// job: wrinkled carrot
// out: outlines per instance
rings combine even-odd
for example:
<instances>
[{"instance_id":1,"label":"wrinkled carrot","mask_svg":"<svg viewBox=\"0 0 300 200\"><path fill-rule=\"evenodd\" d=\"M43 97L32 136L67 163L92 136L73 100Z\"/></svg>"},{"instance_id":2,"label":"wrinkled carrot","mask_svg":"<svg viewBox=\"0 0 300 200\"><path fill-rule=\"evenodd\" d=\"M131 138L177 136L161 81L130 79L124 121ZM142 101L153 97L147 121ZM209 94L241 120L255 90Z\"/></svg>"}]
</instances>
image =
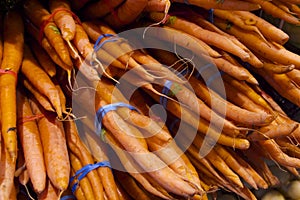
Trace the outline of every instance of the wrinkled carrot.
<instances>
[{"instance_id":1,"label":"wrinkled carrot","mask_svg":"<svg viewBox=\"0 0 300 200\"><path fill-rule=\"evenodd\" d=\"M4 140L5 148L7 148L9 154L14 163L17 157L16 117L16 86L17 80L15 76L11 74L2 74L0 78L1 100L1 124L2 136ZM4 19L4 31L3 35L4 41L4 46L3 57L1 65L1 70L8 70L13 72L17 74L20 68L22 62L24 41L24 29L22 17L21 17L19 12L12 11L7 13Z\"/></svg>"},{"instance_id":2,"label":"wrinkled carrot","mask_svg":"<svg viewBox=\"0 0 300 200\"><path fill-rule=\"evenodd\" d=\"M71 3L67 0L59 0L61 1L56 0L52 0L50 1L49 2L49 6L51 13L52 13L56 12L53 17L55 23L60 30L62 35L63 39L69 43L74 37L75 35L75 22L71 13L67 11L71 11L70 4Z\"/></svg>"},{"instance_id":3,"label":"wrinkled carrot","mask_svg":"<svg viewBox=\"0 0 300 200\"><path fill-rule=\"evenodd\" d=\"M37 88L40 93L44 95L48 98L55 109L59 118L63 117L62 116L62 108L59 93L50 78L43 69L39 66L37 62L33 56L28 46L25 46L24 57L22 64L21 70L22 72L34 87ZM35 79L38 75L39 79L39 80ZM38 81L42 80L44 81Z\"/></svg>"},{"instance_id":4,"label":"wrinkled carrot","mask_svg":"<svg viewBox=\"0 0 300 200\"><path fill-rule=\"evenodd\" d=\"M55 187L61 191L65 191L68 186L70 170L70 166L67 148L64 130L62 126L62 122L57 119L52 113L46 113L45 111L41 111L41 109L34 101L30 100L30 104L32 108L34 114L42 114L46 117L41 118L37 120L44 152L44 156L47 173L49 178Z\"/></svg>"},{"instance_id":5,"label":"wrinkled carrot","mask_svg":"<svg viewBox=\"0 0 300 200\"><path fill-rule=\"evenodd\" d=\"M293 69L293 70L287 73L287 76L299 86L300 86L300 70L298 69Z\"/></svg>"},{"instance_id":6,"label":"wrinkled carrot","mask_svg":"<svg viewBox=\"0 0 300 200\"><path fill-rule=\"evenodd\" d=\"M86 176L78 182L78 187L79 185L81 189L84 194L85 198L88 199L95 200L97 196L98 199L99 197L96 193L101 191L93 191L93 186L96 186L92 184L87 176ZM75 172L81 169L82 169L83 166L80 160L74 154L70 152L69 154L71 166L72 166L73 171L75 171ZM75 178L74 181L71 185L76 183L77 181ZM101 184L100 181L99 184ZM78 189L78 188L79 187L75 188Z\"/></svg>"},{"instance_id":7,"label":"wrinkled carrot","mask_svg":"<svg viewBox=\"0 0 300 200\"><path fill-rule=\"evenodd\" d=\"M295 67L293 64L289 65L284 65L276 64L269 62L263 62L263 68L266 70L271 72L272 73L279 73L277 74L287 73L293 71L293 70Z\"/></svg>"},{"instance_id":8,"label":"wrinkled carrot","mask_svg":"<svg viewBox=\"0 0 300 200\"><path fill-rule=\"evenodd\" d=\"M205 1L201 0L188 0L188 3L194 5L208 9L215 8L227 10L242 10L251 11L255 10L260 9L260 6L257 4L244 1L239 1L231 0L221 1L209 0ZM180 0L174 0L174 2L178 2L183 3L186 1Z\"/></svg>"},{"instance_id":9,"label":"wrinkled carrot","mask_svg":"<svg viewBox=\"0 0 300 200\"><path fill-rule=\"evenodd\" d=\"M39 63L47 73L50 77L51 77L55 76L56 72L56 68L55 64L51 59L51 58L43 48L37 43L38 42L33 40L31 41L30 42L30 46L33 52L33 53L37 59Z\"/></svg>"},{"instance_id":10,"label":"wrinkled carrot","mask_svg":"<svg viewBox=\"0 0 300 200\"><path fill-rule=\"evenodd\" d=\"M44 109L52 112L56 112L55 111L46 96L45 96L38 91L34 87L26 78L21 78L20 82L21 82L23 86L24 84L24 86L34 97L40 104Z\"/></svg>"},{"instance_id":11,"label":"wrinkled carrot","mask_svg":"<svg viewBox=\"0 0 300 200\"><path fill-rule=\"evenodd\" d=\"M113 27L116 28L124 27L126 25L134 21L142 12L146 6L148 1L146 0L126 0L126 1L114 10L113 13L108 14L105 18L104 16L104 21L106 22Z\"/></svg>"},{"instance_id":12,"label":"wrinkled carrot","mask_svg":"<svg viewBox=\"0 0 300 200\"><path fill-rule=\"evenodd\" d=\"M41 193L45 189L46 181L46 170L44 162L43 150L42 145L40 138L40 134L35 120L25 121L28 117L34 117L29 103L27 98L20 92L18 92L17 97L18 97L17 108L19 118L18 133L23 149L26 164L26 168L28 172L30 179L34 189L37 193Z\"/></svg>"}]
</instances>

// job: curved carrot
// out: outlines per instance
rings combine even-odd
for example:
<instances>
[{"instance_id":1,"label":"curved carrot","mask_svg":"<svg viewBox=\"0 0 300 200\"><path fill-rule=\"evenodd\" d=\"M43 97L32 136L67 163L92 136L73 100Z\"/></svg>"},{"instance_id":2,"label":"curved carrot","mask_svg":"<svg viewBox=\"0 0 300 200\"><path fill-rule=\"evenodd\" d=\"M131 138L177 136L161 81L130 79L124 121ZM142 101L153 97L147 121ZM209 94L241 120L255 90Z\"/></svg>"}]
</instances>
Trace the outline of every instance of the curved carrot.
<instances>
[{"instance_id":1,"label":"curved carrot","mask_svg":"<svg viewBox=\"0 0 300 200\"><path fill-rule=\"evenodd\" d=\"M17 81L15 77L10 74L2 74L0 78L1 100L0 108L1 106L1 114L2 136L4 140L5 147L7 148L9 154L14 162L15 162L17 155L16 120L16 85ZM23 56L24 34L23 20L19 12L11 11L6 14L4 21L4 44L3 59L1 65L1 69L5 70L9 70L17 74L20 68L22 61Z\"/></svg>"},{"instance_id":2,"label":"curved carrot","mask_svg":"<svg viewBox=\"0 0 300 200\"><path fill-rule=\"evenodd\" d=\"M46 73L46 72L41 69L37 62L34 58L30 50L27 46L25 46L24 57L21 69L22 73L24 74L34 87L38 89L38 91L44 95L48 98L55 109L57 113L59 118L63 117L62 116L62 108L59 93L56 88L54 84ZM37 80L36 77L40 77ZM39 81L42 80L44 81Z\"/></svg>"},{"instance_id":3,"label":"curved carrot","mask_svg":"<svg viewBox=\"0 0 300 200\"><path fill-rule=\"evenodd\" d=\"M37 193L41 193L45 189L46 181L46 169L44 163L43 150L38 128L35 120L31 121L21 122L28 117L34 116L33 115L31 108L27 98L20 92L18 92L18 100L17 107L19 119L18 132L21 142L23 149L26 164L26 168L28 172L30 179L34 189Z\"/></svg>"},{"instance_id":4,"label":"curved carrot","mask_svg":"<svg viewBox=\"0 0 300 200\"><path fill-rule=\"evenodd\" d=\"M124 26L134 21L142 12L146 6L148 1L146 0L126 0L124 3L113 12L104 18L104 22L105 21L110 25L115 28L119 28Z\"/></svg>"},{"instance_id":5,"label":"curved carrot","mask_svg":"<svg viewBox=\"0 0 300 200\"><path fill-rule=\"evenodd\" d=\"M62 126L62 122L56 119L55 115L41 111L37 104L34 101L30 100L30 103L34 114L42 114L46 117L41 118L37 120L43 147L44 152L44 156L47 173L49 178L55 187L61 191L65 191L67 189L69 182L70 169L70 165L68 153L65 136L64 130Z\"/></svg>"}]
</instances>

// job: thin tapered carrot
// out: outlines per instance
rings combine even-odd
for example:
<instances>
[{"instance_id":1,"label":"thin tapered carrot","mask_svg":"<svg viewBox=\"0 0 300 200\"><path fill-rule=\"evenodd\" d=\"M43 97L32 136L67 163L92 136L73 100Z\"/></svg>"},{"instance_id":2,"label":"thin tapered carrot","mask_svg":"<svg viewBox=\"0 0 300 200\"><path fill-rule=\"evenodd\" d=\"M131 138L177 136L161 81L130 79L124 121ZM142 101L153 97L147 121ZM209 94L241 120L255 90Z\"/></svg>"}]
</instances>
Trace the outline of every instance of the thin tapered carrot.
<instances>
[{"instance_id":1,"label":"thin tapered carrot","mask_svg":"<svg viewBox=\"0 0 300 200\"><path fill-rule=\"evenodd\" d=\"M40 93L44 95L48 98L55 109L59 118L63 117L62 116L62 108L59 93L56 88L54 84L46 73L38 64L34 57L33 56L28 46L25 46L24 57L21 68L21 71L35 88L37 88ZM39 80L35 77L39 76ZM40 80L44 80L42 81L38 81Z\"/></svg>"},{"instance_id":2,"label":"thin tapered carrot","mask_svg":"<svg viewBox=\"0 0 300 200\"><path fill-rule=\"evenodd\" d=\"M75 27L76 33L74 36L74 40L72 41L73 43L76 47L80 53L83 57L84 59L88 57L87 56L93 52L93 47L91 43L90 44L88 36L87 34L81 25L78 24L77 23Z\"/></svg>"},{"instance_id":3,"label":"thin tapered carrot","mask_svg":"<svg viewBox=\"0 0 300 200\"><path fill-rule=\"evenodd\" d=\"M60 1L56 0L53 0L49 1L49 8L51 12L51 13L55 13L53 17L53 19L55 23L60 30L63 38L65 41L69 42L74 38L75 34L75 21L73 18L72 14L69 12L67 11L71 11L70 4L71 3L67 0Z\"/></svg>"},{"instance_id":4,"label":"thin tapered carrot","mask_svg":"<svg viewBox=\"0 0 300 200\"><path fill-rule=\"evenodd\" d=\"M251 165L246 161L245 161L243 157L239 155L234 151L231 149L227 148L227 151L237 160L239 164L243 166L245 169L252 177L255 181L256 184L259 188L266 189L268 188L268 185L264 179L259 175L257 171L255 171Z\"/></svg>"},{"instance_id":5,"label":"thin tapered carrot","mask_svg":"<svg viewBox=\"0 0 300 200\"><path fill-rule=\"evenodd\" d=\"M59 197L57 193L58 193L57 189L54 186L49 179L47 179L46 188L43 192L39 193L37 198L39 199L37 200L49 200L58 199Z\"/></svg>"},{"instance_id":6,"label":"thin tapered carrot","mask_svg":"<svg viewBox=\"0 0 300 200\"><path fill-rule=\"evenodd\" d=\"M257 70L256 72L263 76L266 81L281 95L292 102L296 105L300 106L300 99L299 97L300 93L300 89L298 85L294 82L285 74L277 74L268 72L264 70Z\"/></svg>"},{"instance_id":7,"label":"thin tapered carrot","mask_svg":"<svg viewBox=\"0 0 300 200\"><path fill-rule=\"evenodd\" d=\"M30 100L30 104L32 108L34 114L42 114L45 116L37 120L44 152L44 156L47 174L54 186L61 191L65 191L68 186L70 170L70 165L67 148L66 142L65 135L62 122L57 119L52 113L46 113L45 111L41 111L41 109L34 101Z\"/></svg>"},{"instance_id":8,"label":"thin tapered carrot","mask_svg":"<svg viewBox=\"0 0 300 200\"><path fill-rule=\"evenodd\" d=\"M129 194L132 198L136 199L137 198L141 198L147 200L152 200L153 198L142 189L135 181L131 176L124 172L119 171L115 171L116 177L118 181L119 181Z\"/></svg>"},{"instance_id":9,"label":"thin tapered carrot","mask_svg":"<svg viewBox=\"0 0 300 200\"><path fill-rule=\"evenodd\" d=\"M9 199L9 196L14 186L14 175L16 164L17 163L13 162L11 158L7 149L6 148L2 148L0 164L1 168L0 175L0 199L7 200L5 199ZM4 145L4 141L2 141L3 144L1 145Z\"/></svg>"},{"instance_id":10,"label":"thin tapered carrot","mask_svg":"<svg viewBox=\"0 0 300 200\"><path fill-rule=\"evenodd\" d=\"M35 0L27 0L24 5L24 10L27 17L32 21L35 26L39 27L44 30L41 30L45 35L52 47L54 48L61 59L69 68L71 70L73 65L66 45L64 42L60 32L55 23L50 21L50 22L47 21L50 16L50 13L45 9L41 3ZM46 20L47 24L44 24ZM39 38L40 40L43 38Z\"/></svg>"},{"instance_id":11,"label":"thin tapered carrot","mask_svg":"<svg viewBox=\"0 0 300 200\"><path fill-rule=\"evenodd\" d=\"M18 99L17 106L17 111L19 118L18 133L23 149L26 164L26 168L28 172L30 179L34 189L37 193L41 193L45 189L46 181L46 170L44 161L42 144L40 138L40 134L35 120L29 121L25 121L27 117L32 117L33 115L30 105L27 98L19 91L17 95Z\"/></svg>"},{"instance_id":12,"label":"thin tapered carrot","mask_svg":"<svg viewBox=\"0 0 300 200\"><path fill-rule=\"evenodd\" d=\"M122 0L109 1L107 0L101 0L96 2L90 3L81 10L82 16L84 16L85 19L94 19L103 17L111 12L124 1Z\"/></svg>"},{"instance_id":13,"label":"thin tapered carrot","mask_svg":"<svg viewBox=\"0 0 300 200\"><path fill-rule=\"evenodd\" d=\"M266 150L271 158L281 165L285 166L294 167L299 167L300 165L300 159L292 157L289 156L282 151L277 143L272 139L268 140L265 140L259 141L259 144L263 146L261 147Z\"/></svg>"},{"instance_id":14,"label":"thin tapered carrot","mask_svg":"<svg viewBox=\"0 0 300 200\"><path fill-rule=\"evenodd\" d=\"M300 9L297 4L289 2L285 2L285 4L295 15L299 17L300 15Z\"/></svg>"},{"instance_id":15,"label":"thin tapered carrot","mask_svg":"<svg viewBox=\"0 0 300 200\"><path fill-rule=\"evenodd\" d=\"M1 14L0 19L0 66L1 66L3 54L3 17Z\"/></svg>"},{"instance_id":16,"label":"thin tapered carrot","mask_svg":"<svg viewBox=\"0 0 300 200\"><path fill-rule=\"evenodd\" d=\"M300 86L300 70L298 69L293 69L293 70L287 73L287 76L299 86Z\"/></svg>"},{"instance_id":17,"label":"thin tapered carrot","mask_svg":"<svg viewBox=\"0 0 300 200\"><path fill-rule=\"evenodd\" d=\"M21 78L20 82L22 83L27 90L31 93L44 109L52 112L56 112L55 111L52 106L47 97L42 94L38 91L34 87L26 78Z\"/></svg>"},{"instance_id":18,"label":"thin tapered carrot","mask_svg":"<svg viewBox=\"0 0 300 200\"><path fill-rule=\"evenodd\" d=\"M87 199L95 200L97 196L98 197L100 196L94 195L94 192L96 193L97 191L93 191L93 186L90 181L88 177L86 176L78 182L78 185L80 185L80 187L86 198ZM73 171L75 171L75 172L81 169L82 169L83 166L81 161L80 161L78 157L77 157L72 153L70 151L69 155L70 157L70 161ZM71 182L71 185L76 183L77 182L76 178L72 184Z\"/></svg>"},{"instance_id":19,"label":"thin tapered carrot","mask_svg":"<svg viewBox=\"0 0 300 200\"><path fill-rule=\"evenodd\" d=\"M279 74L292 72L295 67L293 64L289 65L284 65L276 64L269 62L263 62L263 68L266 70L271 72L272 73L277 73Z\"/></svg>"},{"instance_id":20,"label":"thin tapered carrot","mask_svg":"<svg viewBox=\"0 0 300 200\"><path fill-rule=\"evenodd\" d=\"M109 14L105 17L104 16L104 21L114 28L118 28L123 27L128 24L132 22L142 13L144 9L147 5L148 0L126 0L126 1L114 10L114 12Z\"/></svg>"},{"instance_id":21,"label":"thin tapered carrot","mask_svg":"<svg viewBox=\"0 0 300 200\"><path fill-rule=\"evenodd\" d=\"M64 92L62 90L61 85L60 87L59 83L56 82L58 81L53 81L57 90L58 91L61 104L62 113L68 114L66 107L66 102L67 104L66 100L67 102Z\"/></svg>"},{"instance_id":22,"label":"thin tapered carrot","mask_svg":"<svg viewBox=\"0 0 300 200\"><path fill-rule=\"evenodd\" d=\"M260 0L247 0L250 2L255 3L260 5L262 10L271 15L274 17L282 19L292 24L299 25L299 19L296 17L284 11L272 3L272 2Z\"/></svg>"},{"instance_id":23,"label":"thin tapered carrot","mask_svg":"<svg viewBox=\"0 0 300 200\"><path fill-rule=\"evenodd\" d=\"M206 30L197 25L182 18L174 16L169 16L166 25L170 27L174 28L178 30L181 30L202 40L208 44L217 47L233 54L239 57L243 60L247 61L250 57L250 55L245 51L236 45L230 40L222 35L216 33L211 31ZM163 17L164 16L160 13L150 13L150 18L156 22L160 21Z\"/></svg>"},{"instance_id":24,"label":"thin tapered carrot","mask_svg":"<svg viewBox=\"0 0 300 200\"><path fill-rule=\"evenodd\" d=\"M243 152L248 159L249 165L250 163L254 168L263 178L268 184L270 186L274 186L278 185L280 181L279 180L275 175L273 175L269 167L265 162L262 157L258 152L258 149L255 149L255 146L254 148L250 148L247 150Z\"/></svg>"},{"instance_id":25,"label":"thin tapered carrot","mask_svg":"<svg viewBox=\"0 0 300 200\"><path fill-rule=\"evenodd\" d=\"M279 0L272 0L272 4L273 4L277 7L289 14L294 15L296 14L291 11L290 10L288 6L286 4Z\"/></svg>"},{"instance_id":26,"label":"thin tapered carrot","mask_svg":"<svg viewBox=\"0 0 300 200\"><path fill-rule=\"evenodd\" d=\"M76 125L74 121L69 121L65 122L65 130L67 138L68 145L69 147L75 155L79 158L82 163L83 166L94 163L94 159L93 159L91 154L88 151L85 145L81 142L78 131ZM105 190L105 192L109 198L114 199L118 199L116 189L113 178L109 168L107 172L107 177L104 177L97 174L97 170L91 171L88 175L88 177L90 181L93 186L94 194L96 199L103 198L103 194ZM102 168L108 168L107 166Z\"/></svg>"},{"instance_id":27,"label":"thin tapered carrot","mask_svg":"<svg viewBox=\"0 0 300 200\"><path fill-rule=\"evenodd\" d=\"M289 155L297 158L300 158L300 149L294 144L286 138L277 138L279 139L275 139L276 143L280 146L281 149Z\"/></svg>"},{"instance_id":28,"label":"thin tapered carrot","mask_svg":"<svg viewBox=\"0 0 300 200\"><path fill-rule=\"evenodd\" d=\"M13 162L15 162L17 155L16 118L16 90L17 76L10 74L2 74L0 78L1 98L1 105L0 103L1 111L1 116L2 136L4 140L5 147L12 158ZM21 66L23 54L24 38L24 30L23 21L19 13L15 11L12 11L7 13L4 19L4 34L3 32L4 46L3 57L1 65L1 70L8 70L13 72L17 74Z\"/></svg>"},{"instance_id":29,"label":"thin tapered carrot","mask_svg":"<svg viewBox=\"0 0 300 200\"><path fill-rule=\"evenodd\" d=\"M273 25L264 19L260 17L259 17L254 14L250 12L242 11L232 11L235 13L239 15L242 19L251 24L255 24L259 29L265 37L280 44L283 44L287 42L289 38L288 34L286 33L282 30Z\"/></svg>"},{"instance_id":30,"label":"thin tapered carrot","mask_svg":"<svg viewBox=\"0 0 300 200\"><path fill-rule=\"evenodd\" d=\"M270 59L281 64L287 64L285 65L294 64L296 68L300 67L299 55L289 51L284 48L279 49L269 45L257 36L249 32L247 32L235 26L234 25L229 28L228 29L228 24L226 21L216 18L215 19L215 24L223 30L235 36L249 48L263 57Z\"/></svg>"},{"instance_id":31,"label":"thin tapered carrot","mask_svg":"<svg viewBox=\"0 0 300 200\"><path fill-rule=\"evenodd\" d=\"M26 168L25 160L23 150L21 147L18 152L18 159L16 167L16 170L14 174L15 177L18 177L19 183L23 185L24 187L29 182L29 178L28 171Z\"/></svg>"},{"instance_id":32,"label":"thin tapered carrot","mask_svg":"<svg viewBox=\"0 0 300 200\"><path fill-rule=\"evenodd\" d=\"M75 199L82 200L87 200L85 196L84 192L80 185L78 185L76 191L75 189L74 196L77 198ZM75 172L72 168L71 170L71 176L74 176L75 174Z\"/></svg>"},{"instance_id":33,"label":"thin tapered carrot","mask_svg":"<svg viewBox=\"0 0 300 200\"><path fill-rule=\"evenodd\" d=\"M56 72L56 68L55 64L51 59L51 58L43 48L37 43L38 42L33 40L31 41L30 42L30 46L33 52L33 53L37 59L39 63L47 73L50 77L51 77L55 76Z\"/></svg>"},{"instance_id":34,"label":"thin tapered carrot","mask_svg":"<svg viewBox=\"0 0 300 200\"><path fill-rule=\"evenodd\" d=\"M227 10L242 10L251 11L260 9L260 6L258 5L259 4L242 1L228 0L230 1L221 1L221 2L213 0L203 1L205 0L188 0L188 2L189 4L201 7L208 9L215 8ZM183 3L186 1L180 0L174 0L174 2L178 2Z\"/></svg>"}]
</instances>

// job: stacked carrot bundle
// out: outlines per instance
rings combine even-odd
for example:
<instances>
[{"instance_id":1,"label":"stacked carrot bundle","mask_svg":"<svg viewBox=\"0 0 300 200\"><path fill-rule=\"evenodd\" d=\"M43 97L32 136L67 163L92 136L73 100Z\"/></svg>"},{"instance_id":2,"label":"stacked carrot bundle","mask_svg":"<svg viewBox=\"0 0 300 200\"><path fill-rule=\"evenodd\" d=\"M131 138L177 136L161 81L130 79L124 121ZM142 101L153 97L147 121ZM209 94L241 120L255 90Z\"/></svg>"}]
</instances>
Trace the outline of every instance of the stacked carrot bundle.
<instances>
[{"instance_id":1,"label":"stacked carrot bundle","mask_svg":"<svg viewBox=\"0 0 300 200\"><path fill-rule=\"evenodd\" d=\"M297 1L250 1L227 0L223 1L177 0L171 5L170 1L143 0L135 1L88 1L26 0L23 6L24 16L16 11L8 11L0 23L0 66L1 122L0 153L0 199L17 199L19 184L30 188L37 199L55 199L64 198L95 199L208 199L207 194L215 192L220 188L233 192L245 199L256 199L251 190L266 189L279 184L279 180L271 171L266 161L270 159L298 177L300 164L300 150L298 146L300 138L300 124L289 118L270 96L260 88L255 76L259 74L284 97L300 107L299 82L300 56L289 51L283 45L288 41L288 35L250 12L261 8L267 13L272 6L287 12L279 16L287 21L299 12L295 7ZM174 53L157 49L135 49L132 41L119 37L115 31L126 30L126 25L133 27L146 27L143 32L142 46L171 47ZM165 119L152 109L158 102L162 105L167 115ZM193 55L189 57L176 54L178 50L186 55ZM297 18L288 22L298 24Z\"/></svg>"}]
</instances>

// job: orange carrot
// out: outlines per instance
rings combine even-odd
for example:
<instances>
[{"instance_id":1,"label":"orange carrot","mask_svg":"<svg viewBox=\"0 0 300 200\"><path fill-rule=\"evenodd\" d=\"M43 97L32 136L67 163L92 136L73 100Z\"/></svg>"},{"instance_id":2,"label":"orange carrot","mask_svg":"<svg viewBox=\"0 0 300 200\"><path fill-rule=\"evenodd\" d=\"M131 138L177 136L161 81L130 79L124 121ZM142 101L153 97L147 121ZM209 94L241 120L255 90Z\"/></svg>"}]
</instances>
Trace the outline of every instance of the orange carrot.
<instances>
[{"instance_id":1,"label":"orange carrot","mask_svg":"<svg viewBox=\"0 0 300 200\"><path fill-rule=\"evenodd\" d=\"M287 73L287 76L299 86L300 86L300 70L298 69L293 69L293 70Z\"/></svg>"},{"instance_id":2,"label":"orange carrot","mask_svg":"<svg viewBox=\"0 0 300 200\"><path fill-rule=\"evenodd\" d=\"M1 114L2 136L4 140L5 147L6 147L11 158L15 162L17 156L17 152L16 119L16 90L17 76L10 74L6 73L1 75L0 80L1 98ZM20 68L22 61L23 54L24 36L24 31L23 22L19 12L11 11L6 14L4 21L4 44L3 59L1 65L1 70L8 70L13 73L17 74Z\"/></svg>"},{"instance_id":3,"label":"orange carrot","mask_svg":"<svg viewBox=\"0 0 300 200\"><path fill-rule=\"evenodd\" d=\"M228 0L224 1L206 0L207 1L201 0L188 0L188 2L189 4L194 5L208 9L215 8L227 10L242 10L251 11L260 9L260 6L257 4L244 1ZM180 0L174 0L174 2L178 2L183 3L186 1Z\"/></svg>"},{"instance_id":4,"label":"orange carrot","mask_svg":"<svg viewBox=\"0 0 300 200\"><path fill-rule=\"evenodd\" d=\"M46 188L43 192L38 194L38 200L48 200L59 199L57 192L58 194L58 192L56 188L54 186L49 179L47 179L47 183Z\"/></svg>"},{"instance_id":5,"label":"orange carrot","mask_svg":"<svg viewBox=\"0 0 300 200\"><path fill-rule=\"evenodd\" d=\"M37 59L39 63L47 73L50 77L51 77L55 76L56 72L56 68L55 64L51 59L51 58L43 48L36 42L38 41L31 41L30 44L31 50L32 48L33 53Z\"/></svg>"},{"instance_id":6,"label":"orange carrot","mask_svg":"<svg viewBox=\"0 0 300 200\"><path fill-rule=\"evenodd\" d=\"M3 54L3 18L1 14L0 16L0 66L1 66Z\"/></svg>"},{"instance_id":7,"label":"orange carrot","mask_svg":"<svg viewBox=\"0 0 300 200\"><path fill-rule=\"evenodd\" d=\"M165 11L167 6L168 6L169 0L158 0L160 1L154 0L149 0L146 7L145 7L144 11L149 12L163 12Z\"/></svg>"},{"instance_id":8,"label":"orange carrot","mask_svg":"<svg viewBox=\"0 0 300 200\"><path fill-rule=\"evenodd\" d=\"M117 0L113 1L105 0L101 0L99 1L98 1L90 3L84 7L81 11L82 15L86 19L93 19L100 18L105 16L111 12L115 12L112 10L116 8L124 1L122 0Z\"/></svg>"},{"instance_id":9,"label":"orange carrot","mask_svg":"<svg viewBox=\"0 0 300 200\"><path fill-rule=\"evenodd\" d=\"M34 114L42 114L46 117L41 118L37 120L43 147L44 152L44 156L47 173L49 178L55 187L61 191L65 191L68 187L70 171L70 166L67 148L64 130L62 126L62 122L57 120L55 116L51 113L46 113L45 111L41 111L37 104L31 100L30 103Z\"/></svg>"},{"instance_id":10,"label":"orange carrot","mask_svg":"<svg viewBox=\"0 0 300 200\"><path fill-rule=\"evenodd\" d=\"M116 9L113 13L108 14L104 19L108 24L115 28L119 28L124 26L134 21L142 12L146 6L148 1L146 0L127 0L117 8Z\"/></svg>"},{"instance_id":11,"label":"orange carrot","mask_svg":"<svg viewBox=\"0 0 300 200\"><path fill-rule=\"evenodd\" d=\"M39 131L35 120L34 119L30 121L24 121L29 117L34 117L29 103L27 98L19 91L17 95L18 99L17 107L19 119L18 131L18 135L20 138L23 149L26 164L26 168L28 172L30 179L34 189L37 193L41 193L45 189L46 181L46 171L44 161L42 144L40 138Z\"/></svg>"},{"instance_id":12,"label":"orange carrot","mask_svg":"<svg viewBox=\"0 0 300 200\"><path fill-rule=\"evenodd\" d=\"M27 78L34 87L37 88L40 93L44 95L48 98L55 109L60 119L62 116L62 108L59 96L59 92L57 90L55 86L45 71L43 71L36 61L31 53L30 49L26 46L25 45L24 58L22 64L21 70L22 72ZM37 80L36 77L40 77ZM44 81L39 81L39 80L43 80Z\"/></svg>"}]
</instances>

